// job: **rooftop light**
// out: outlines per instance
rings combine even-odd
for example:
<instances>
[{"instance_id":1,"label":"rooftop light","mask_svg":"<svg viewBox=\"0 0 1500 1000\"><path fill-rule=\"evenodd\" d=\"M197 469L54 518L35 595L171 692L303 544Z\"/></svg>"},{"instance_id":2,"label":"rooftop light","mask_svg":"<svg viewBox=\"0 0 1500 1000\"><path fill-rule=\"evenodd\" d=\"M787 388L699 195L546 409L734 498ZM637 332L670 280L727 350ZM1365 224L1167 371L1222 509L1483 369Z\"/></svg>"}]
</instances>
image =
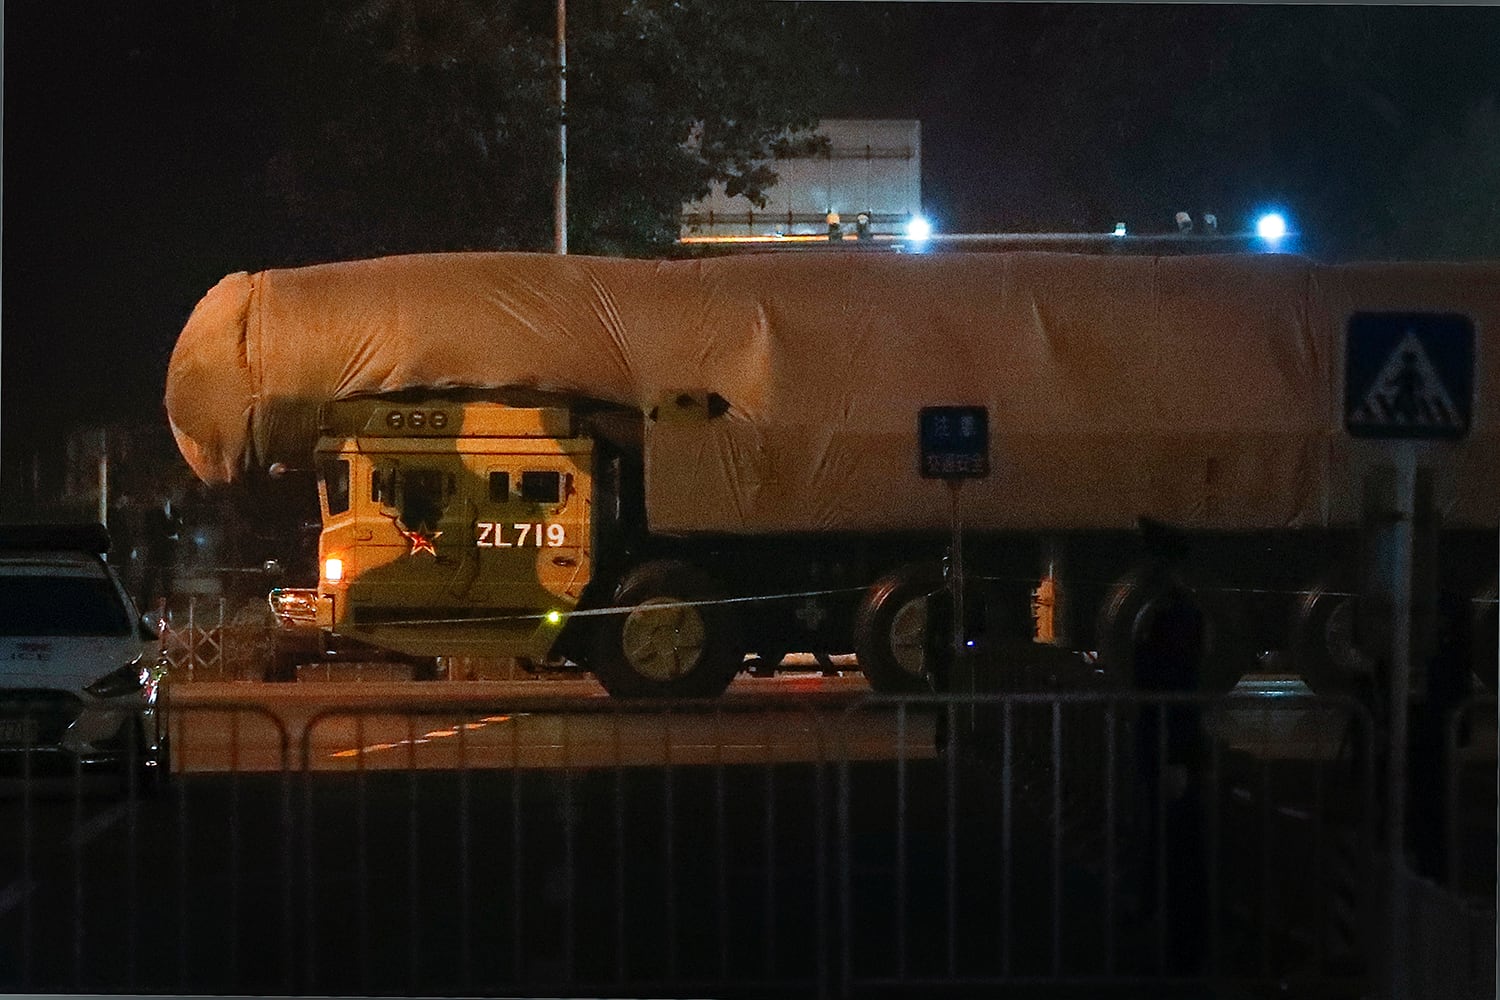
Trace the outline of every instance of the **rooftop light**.
<instances>
[{"instance_id":1,"label":"rooftop light","mask_svg":"<svg viewBox=\"0 0 1500 1000\"><path fill-rule=\"evenodd\" d=\"M1285 218L1279 213L1271 212L1262 215L1256 222L1256 233L1259 238L1271 243L1277 242L1287 235L1287 224Z\"/></svg>"}]
</instances>

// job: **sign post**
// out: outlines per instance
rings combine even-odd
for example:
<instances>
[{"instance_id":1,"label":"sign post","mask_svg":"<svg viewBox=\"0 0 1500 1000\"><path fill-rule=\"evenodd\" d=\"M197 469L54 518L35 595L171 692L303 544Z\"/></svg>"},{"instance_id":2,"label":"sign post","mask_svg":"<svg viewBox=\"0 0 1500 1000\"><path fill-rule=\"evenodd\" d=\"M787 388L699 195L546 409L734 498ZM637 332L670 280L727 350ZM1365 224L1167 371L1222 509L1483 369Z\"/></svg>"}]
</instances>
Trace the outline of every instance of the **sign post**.
<instances>
[{"instance_id":1,"label":"sign post","mask_svg":"<svg viewBox=\"0 0 1500 1000\"><path fill-rule=\"evenodd\" d=\"M967 663L966 648L961 512L959 502L960 488L965 479L987 477L989 473L988 408L980 406L932 406L919 410L918 431L920 451L920 473L925 478L942 478L948 483L950 494L951 555L948 581L953 608L952 653L955 668ZM966 671L971 695L974 687L972 671Z\"/></svg>"},{"instance_id":2,"label":"sign post","mask_svg":"<svg viewBox=\"0 0 1500 1000\"><path fill-rule=\"evenodd\" d=\"M1345 346L1345 426L1350 436L1392 441L1395 484L1389 557L1379 560L1384 579L1366 580L1364 588L1388 595L1393 624L1389 640L1389 746L1385 826L1388 855L1388 992L1393 999L1407 995L1404 960L1406 908L1405 831L1414 596L1416 499L1419 451L1425 441L1457 441L1467 435L1472 417L1474 374L1474 327L1468 316L1444 313L1355 313L1347 322Z\"/></svg>"}]
</instances>

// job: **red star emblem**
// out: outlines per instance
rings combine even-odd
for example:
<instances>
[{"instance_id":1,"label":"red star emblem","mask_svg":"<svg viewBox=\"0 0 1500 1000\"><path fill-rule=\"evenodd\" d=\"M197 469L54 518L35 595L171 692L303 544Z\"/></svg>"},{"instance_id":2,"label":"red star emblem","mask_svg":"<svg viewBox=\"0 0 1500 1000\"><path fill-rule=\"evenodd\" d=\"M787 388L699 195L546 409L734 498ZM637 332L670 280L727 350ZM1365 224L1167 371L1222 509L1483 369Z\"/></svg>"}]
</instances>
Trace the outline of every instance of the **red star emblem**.
<instances>
[{"instance_id":1,"label":"red star emblem","mask_svg":"<svg viewBox=\"0 0 1500 1000\"><path fill-rule=\"evenodd\" d=\"M410 542L411 547L409 554L413 556L425 552L434 556L436 555L434 544L437 539L444 532L440 531L434 531L428 534L416 531L408 531L397 527Z\"/></svg>"}]
</instances>

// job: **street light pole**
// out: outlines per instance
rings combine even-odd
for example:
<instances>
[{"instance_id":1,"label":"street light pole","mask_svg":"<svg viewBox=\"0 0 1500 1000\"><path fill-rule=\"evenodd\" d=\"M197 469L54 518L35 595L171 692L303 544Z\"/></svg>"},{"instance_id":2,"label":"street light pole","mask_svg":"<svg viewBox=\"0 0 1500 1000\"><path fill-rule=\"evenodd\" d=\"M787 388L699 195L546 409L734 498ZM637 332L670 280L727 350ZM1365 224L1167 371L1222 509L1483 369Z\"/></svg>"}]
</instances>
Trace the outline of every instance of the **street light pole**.
<instances>
[{"instance_id":1,"label":"street light pole","mask_svg":"<svg viewBox=\"0 0 1500 1000\"><path fill-rule=\"evenodd\" d=\"M558 58L558 84L559 124L558 128L559 154L558 171L554 195L554 213L555 253L567 254L566 187L567 149L566 100L566 0L556 0L556 42Z\"/></svg>"},{"instance_id":2,"label":"street light pole","mask_svg":"<svg viewBox=\"0 0 1500 1000\"><path fill-rule=\"evenodd\" d=\"M0 1L0 107L3 107L3 63L4 17L4 3ZM3 131L0 131L0 164L3 164ZM0 209L0 234L3 234L3 209ZM3 187L3 166L0 166L0 187ZM3 287L3 274L0 274L0 287ZM0 467L3 467L3 457L0 457ZM0 456L3 456L3 449L0 449ZM0 242L3 242L3 236L0 236ZM3 478L3 472L0 472L0 478ZM0 118L3 118L3 113L0 113Z\"/></svg>"}]
</instances>

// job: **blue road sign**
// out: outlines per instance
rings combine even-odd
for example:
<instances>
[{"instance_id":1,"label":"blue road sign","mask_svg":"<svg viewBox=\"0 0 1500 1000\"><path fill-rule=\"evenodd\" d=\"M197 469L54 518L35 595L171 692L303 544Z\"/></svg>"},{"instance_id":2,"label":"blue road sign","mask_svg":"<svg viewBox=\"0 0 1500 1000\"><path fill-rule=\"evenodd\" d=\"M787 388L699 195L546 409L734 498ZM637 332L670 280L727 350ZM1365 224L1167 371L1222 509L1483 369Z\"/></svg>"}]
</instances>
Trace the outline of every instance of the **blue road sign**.
<instances>
[{"instance_id":1,"label":"blue road sign","mask_svg":"<svg viewBox=\"0 0 1500 1000\"><path fill-rule=\"evenodd\" d=\"M987 408L980 406L935 406L922 408L919 413L920 471L923 478L982 478L989 474L989 453Z\"/></svg>"},{"instance_id":2,"label":"blue road sign","mask_svg":"<svg viewBox=\"0 0 1500 1000\"><path fill-rule=\"evenodd\" d=\"M1345 427L1352 436L1369 438L1459 440L1468 433L1473 410L1475 333L1470 317L1451 313L1354 313L1347 322L1345 350Z\"/></svg>"}]
</instances>

